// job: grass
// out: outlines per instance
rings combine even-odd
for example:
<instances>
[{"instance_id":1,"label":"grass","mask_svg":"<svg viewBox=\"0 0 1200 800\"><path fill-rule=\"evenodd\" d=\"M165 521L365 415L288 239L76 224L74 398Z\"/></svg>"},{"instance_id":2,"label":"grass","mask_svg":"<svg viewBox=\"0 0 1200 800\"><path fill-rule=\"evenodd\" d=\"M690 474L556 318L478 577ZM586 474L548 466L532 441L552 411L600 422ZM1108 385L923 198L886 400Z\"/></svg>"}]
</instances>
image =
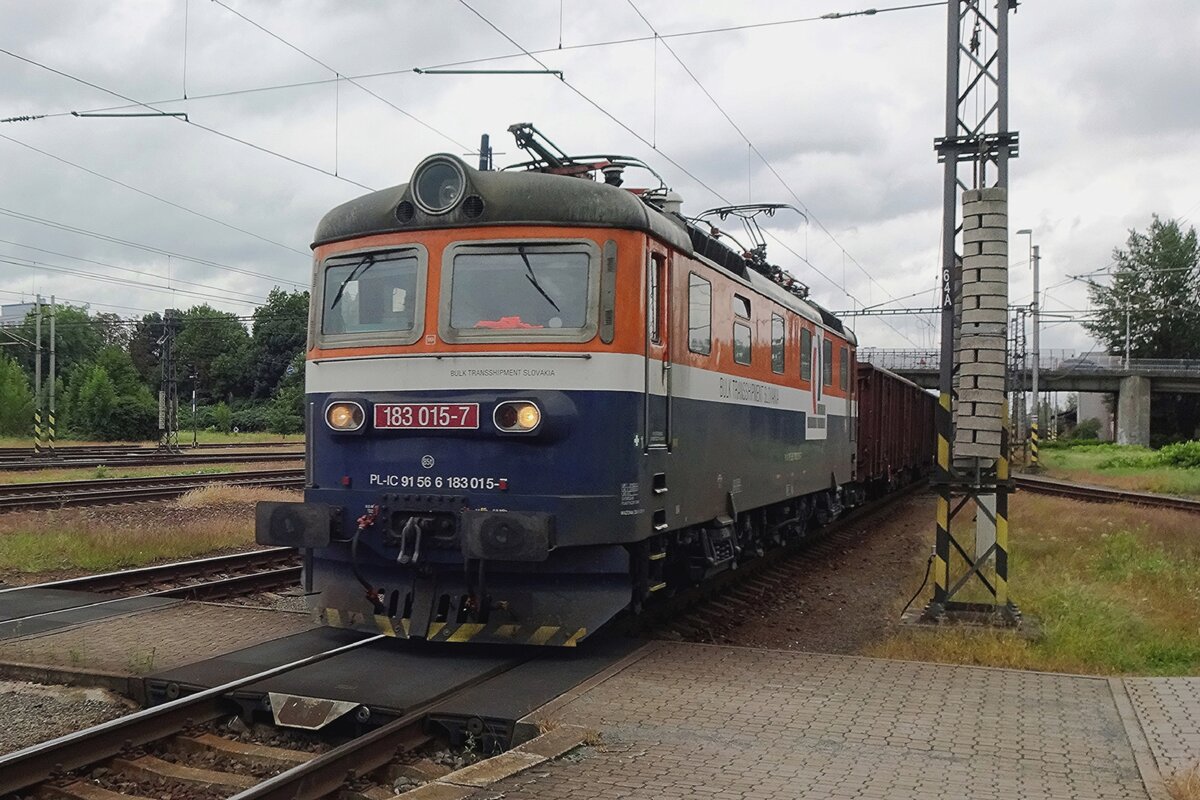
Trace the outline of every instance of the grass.
<instances>
[{"instance_id":1,"label":"grass","mask_svg":"<svg viewBox=\"0 0 1200 800\"><path fill-rule=\"evenodd\" d=\"M1095 505L1049 497L1020 495L1012 500L1010 579L1011 595L1024 614L1040 623L1040 635L1033 637L992 629L905 629L868 651L871 656L1091 674L1188 675L1200 671L1200 540L1197 517L1183 512L1112 505Z\"/></svg>"},{"instance_id":2,"label":"grass","mask_svg":"<svg viewBox=\"0 0 1200 800\"><path fill-rule=\"evenodd\" d=\"M0 576L26 583L32 574L106 571L254 546L253 503L258 500L297 500L298 493L272 489L244 487L207 487L168 503L121 507L70 509L39 512L17 512L0 515Z\"/></svg>"},{"instance_id":3,"label":"grass","mask_svg":"<svg viewBox=\"0 0 1200 800\"><path fill-rule=\"evenodd\" d=\"M225 474L236 471L287 469L302 464L302 459L298 457L296 462L260 462L217 464L200 467L189 467L185 465L166 465L155 467L108 467L65 469L43 469L0 473L0 485L75 480L169 476Z\"/></svg>"},{"instance_id":4,"label":"grass","mask_svg":"<svg viewBox=\"0 0 1200 800\"><path fill-rule=\"evenodd\" d=\"M1200 496L1200 469L1159 466L1143 466L1134 464L1139 458L1150 457L1155 452L1145 447L1101 444L1096 446L1068 448L1047 448L1040 451L1041 460L1050 476L1079 482L1138 491L1144 491L1185 496ZM1110 466L1113 461L1130 463L1130 466Z\"/></svg>"},{"instance_id":5,"label":"grass","mask_svg":"<svg viewBox=\"0 0 1200 800\"><path fill-rule=\"evenodd\" d=\"M301 443L305 440L303 434L290 434L284 435L262 432L223 433L214 431L199 431L197 437L200 444L266 443L287 442ZM158 440L136 441L102 441L56 438L56 446L128 445L142 445L151 446L156 445ZM19 437L9 436L0 436L0 447L24 447L33 448L32 436ZM180 445L185 448L190 447L192 439L190 431L180 431L179 437Z\"/></svg>"}]
</instances>

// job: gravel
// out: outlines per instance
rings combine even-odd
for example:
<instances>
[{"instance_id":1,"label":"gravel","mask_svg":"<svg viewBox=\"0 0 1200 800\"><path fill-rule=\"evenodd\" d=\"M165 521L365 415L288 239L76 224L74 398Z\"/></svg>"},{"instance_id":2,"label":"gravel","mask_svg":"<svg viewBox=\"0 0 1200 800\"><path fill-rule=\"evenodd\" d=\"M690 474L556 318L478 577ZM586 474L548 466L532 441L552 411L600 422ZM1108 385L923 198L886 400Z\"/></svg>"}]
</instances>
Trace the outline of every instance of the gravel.
<instances>
[{"instance_id":1,"label":"gravel","mask_svg":"<svg viewBox=\"0 0 1200 800\"><path fill-rule=\"evenodd\" d=\"M30 683L0 680L0 749L0 753L6 753L88 727L129 713L138 707L125 698L103 689L43 685Z\"/></svg>"},{"instance_id":2,"label":"gravel","mask_svg":"<svg viewBox=\"0 0 1200 800\"><path fill-rule=\"evenodd\" d=\"M708 614L685 614L683 621L696 630L671 630L669 622L662 638L740 646L858 655L900 628L899 610L916 589L933 539L934 523L933 499L927 494L919 494L903 499L883 513L820 540L793 558L785 569L795 580L778 591L754 597L752 592L743 592L741 598L751 600L749 609L734 607L739 613L713 613L714 605L701 604Z\"/></svg>"},{"instance_id":3,"label":"gravel","mask_svg":"<svg viewBox=\"0 0 1200 800\"><path fill-rule=\"evenodd\" d=\"M227 598L218 602L222 604L297 613L309 613L306 598L302 589L298 588L294 588L273 592L263 592L251 595L240 597Z\"/></svg>"}]
</instances>

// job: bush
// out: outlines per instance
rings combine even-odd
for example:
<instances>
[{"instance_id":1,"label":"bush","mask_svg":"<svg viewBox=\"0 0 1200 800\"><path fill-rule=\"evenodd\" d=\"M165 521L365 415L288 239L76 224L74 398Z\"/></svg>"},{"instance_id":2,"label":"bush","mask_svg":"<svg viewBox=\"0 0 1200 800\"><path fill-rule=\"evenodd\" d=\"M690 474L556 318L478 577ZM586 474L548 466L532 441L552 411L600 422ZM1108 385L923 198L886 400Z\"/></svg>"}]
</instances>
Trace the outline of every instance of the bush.
<instances>
[{"instance_id":1,"label":"bush","mask_svg":"<svg viewBox=\"0 0 1200 800\"><path fill-rule=\"evenodd\" d=\"M1158 454L1160 460L1163 465L1182 468L1200 468L1200 441L1188 441L1168 445L1163 447Z\"/></svg>"},{"instance_id":2,"label":"bush","mask_svg":"<svg viewBox=\"0 0 1200 800\"><path fill-rule=\"evenodd\" d=\"M233 425L233 412L223 401L212 408L212 413L213 427L218 431L224 433L228 433L232 431Z\"/></svg>"},{"instance_id":3,"label":"bush","mask_svg":"<svg viewBox=\"0 0 1200 800\"><path fill-rule=\"evenodd\" d=\"M1079 423L1070 434L1070 438L1074 440L1089 440L1093 441L1098 440L1100 425L1100 421L1094 418L1086 419Z\"/></svg>"},{"instance_id":4,"label":"bush","mask_svg":"<svg viewBox=\"0 0 1200 800\"><path fill-rule=\"evenodd\" d=\"M27 436L31 434L33 421L33 399L28 380L20 366L15 360L0 355L0 434Z\"/></svg>"},{"instance_id":5,"label":"bush","mask_svg":"<svg viewBox=\"0 0 1200 800\"><path fill-rule=\"evenodd\" d=\"M271 422L271 414L268 405L248 405L232 411L232 424L241 432L263 432L269 429Z\"/></svg>"},{"instance_id":6,"label":"bush","mask_svg":"<svg viewBox=\"0 0 1200 800\"><path fill-rule=\"evenodd\" d=\"M157 438L159 434L158 427L158 404L147 392L134 395L123 395L116 398L111 416L101 432L96 432L96 438L115 440L128 440L137 441Z\"/></svg>"}]
</instances>

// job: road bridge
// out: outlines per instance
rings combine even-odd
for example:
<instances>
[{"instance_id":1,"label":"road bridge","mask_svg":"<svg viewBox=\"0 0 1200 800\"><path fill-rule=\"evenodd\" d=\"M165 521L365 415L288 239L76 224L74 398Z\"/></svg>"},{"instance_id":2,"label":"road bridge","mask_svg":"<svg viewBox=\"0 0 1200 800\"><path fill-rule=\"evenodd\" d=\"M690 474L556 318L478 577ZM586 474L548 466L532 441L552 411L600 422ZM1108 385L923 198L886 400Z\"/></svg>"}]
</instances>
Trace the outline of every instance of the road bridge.
<instances>
[{"instance_id":1,"label":"road bridge","mask_svg":"<svg viewBox=\"0 0 1200 800\"><path fill-rule=\"evenodd\" d=\"M1117 424L1117 441L1126 444L1149 444L1150 424L1150 397L1152 393L1200 393L1200 360L1146 359L1131 359L1127 362L1122 357L1065 350L1043 350L1039 362L1041 387L1048 391L1072 391L1090 393L1113 393L1118 395ZM937 389L940 360L939 350L859 348L858 359L895 372L925 388ZM1030 355L1024 369L1024 385L1030 384L1033 363Z\"/></svg>"}]
</instances>

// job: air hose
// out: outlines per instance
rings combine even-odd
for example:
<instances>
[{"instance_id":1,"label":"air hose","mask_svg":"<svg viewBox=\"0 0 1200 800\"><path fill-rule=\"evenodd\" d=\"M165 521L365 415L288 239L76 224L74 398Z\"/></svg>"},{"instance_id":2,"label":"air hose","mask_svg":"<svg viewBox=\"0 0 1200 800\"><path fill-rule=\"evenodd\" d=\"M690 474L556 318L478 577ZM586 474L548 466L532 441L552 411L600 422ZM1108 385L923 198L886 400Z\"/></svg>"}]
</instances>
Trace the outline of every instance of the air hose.
<instances>
[{"instance_id":1,"label":"air hose","mask_svg":"<svg viewBox=\"0 0 1200 800\"><path fill-rule=\"evenodd\" d=\"M367 512L358 518L357 527L351 542L351 566L353 574L360 584L364 587L366 599L372 603L375 614L383 614L385 609L382 598L378 590L369 583L360 572L358 558L358 547L360 535L374 524L378 517L380 510L378 505L368 506Z\"/></svg>"}]
</instances>

